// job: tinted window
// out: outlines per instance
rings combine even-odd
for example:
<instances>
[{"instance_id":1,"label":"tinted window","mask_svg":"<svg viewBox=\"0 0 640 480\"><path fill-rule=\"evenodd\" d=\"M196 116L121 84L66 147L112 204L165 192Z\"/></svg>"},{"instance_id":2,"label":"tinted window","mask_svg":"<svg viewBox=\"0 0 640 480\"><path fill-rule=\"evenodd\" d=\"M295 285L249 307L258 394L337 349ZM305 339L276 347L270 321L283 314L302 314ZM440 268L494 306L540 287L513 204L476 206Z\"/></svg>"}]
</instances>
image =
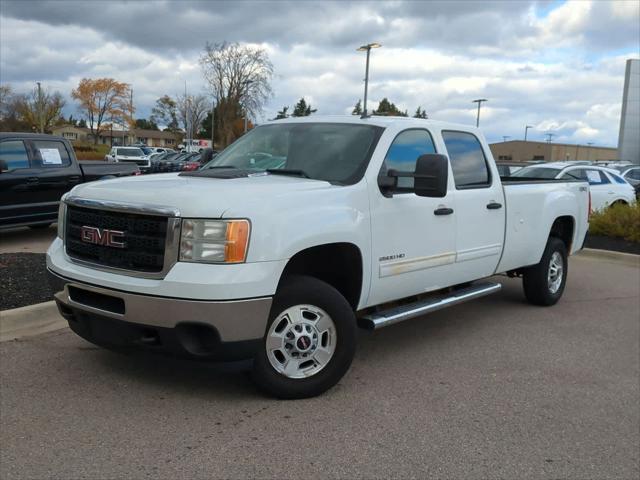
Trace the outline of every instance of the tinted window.
<instances>
[{"instance_id":1,"label":"tinted window","mask_svg":"<svg viewBox=\"0 0 640 480\"><path fill-rule=\"evenodd\" d=\"M138 148L118 148L117 151L117 155L135 157L140 157L144 156L144 154L142 150Z\"/></svg>"},{"instance_id":2,"label":"tinted window","mask_svg":"<svg viewBox=\"0 0 640 480\"><path fill-rule=\"evenodd\" d=\"M600 185L612 183L610 181L604 173L600 171L586 169L586 175L587 179L590 185Z\"/></svg>"},{"instance_id":3,"label":"tinted window","mask_svg":"<svg viewBox=\"0 0 640 480\"><path fill-rule=\"evenodd\" d=\"M567 172L566 172L559 178L566 179L570 179L588 181L587 174L586 176L586 171L583 169L578 169L574 170L571 170Z\"/></svg>"},{"instance_id":4,"label":"tinted window","mask_svg":"<svg viewBox=\"0 0 640 480\"><path fill-rule=\"evenodd\" d=\"M58 141L52 141L37 140L33 141L35 162L42 167L64 167L70 165L71 162L68 151L63 143Z\"/></svg>"},{"instance_id":5,"label":"tinted window","mask_svg":"<svg viewBox=\"0 0 640 480\"><path fill-rule=\"evenodd\" d=\"M629 171L625 174L625 177L631 178L636 180L640 180L640 168L636 169L633 169Z\"/></svg>"},{"instance_id":6,"label":"tinted window","mask_svg":"<svg viewBox=\"0 0 640 480\"><path fill-rule=\"evenodd\" d=\"M621 177L616 174L610 173L609 172L610 177L617 183L622 184L626 184L627 182Z\"/></svg>"},{"instance_id":7,"label":"tinted window","mask_svg":"<svg viewBox=\"0 0 640 480\"><path fill-rule=\"evenodd\" d=\"M383 168L384 172L390 169L394 169L403 172L414 172L417 158L423 154L436 153L431 135L425 130L418 129L404 131L397 135L389 149L385 158ZM413 190L414 182L414 178L398 178L398 190L402 191L406 189Z\"/></svg>"},{"instance_id":8,"label":"tinted window","mask_svg":"<svg viewBox=\"0 0 640 480\"><path fill-rule=\"evenodd\" d=\"M512 175L515 177L521 177L543 179L555 179L558 174L560 173L561 169L545 167L529 166L520 169Z\"/></svg>"},{"instance_id":9,"label":"tinted window","mask_svg":"<svg viewBox=\"0 0 640 480\"><path fill-rule=\"evenodd\" d=\"M449 156L453 172L456 188L469 188L487 186L489 183L489 173L484 153L478 140L474 135L464 132L443 131L442 134Z\"/></svg>"},{"instance_id":10,"label":"tinted window","mask_svg":"<svg viewBox=\"0 0 640 480\"><path fill-rule=\"evenodd\" d=\"M23 141L6 141L0 143L0 160L4 163L0 164L1 171L12 170L22 168L29 168L29 162L27 152Z\"/></svg>"}]
</instances>

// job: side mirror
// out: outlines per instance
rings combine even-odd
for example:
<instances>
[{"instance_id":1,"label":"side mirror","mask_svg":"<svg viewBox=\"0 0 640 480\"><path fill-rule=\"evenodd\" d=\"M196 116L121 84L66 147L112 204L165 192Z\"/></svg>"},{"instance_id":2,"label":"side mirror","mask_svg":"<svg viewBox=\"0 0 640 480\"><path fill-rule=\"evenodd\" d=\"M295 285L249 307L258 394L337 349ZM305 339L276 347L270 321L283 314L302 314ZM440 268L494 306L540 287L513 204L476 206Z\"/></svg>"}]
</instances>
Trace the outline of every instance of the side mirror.
<instances>
[{"instance_id":1,"label":"side mirror","mask_svg":"<svg viewBox=\"0 0 640 480\"><path fill-rule=\"evenodd\" d=\"M8 167L6 161L0 159L0 173L5 172L3 171L8 171Z\"/></svg>"},{"instance_id":2,"label":"side mirror","mask_svg":"<svg viewBox=\"0 0 640 480\"><path fill-rule=\"evenodd\" d=\"M447 193L448 175L448 159L445 155L437 154L426 154L421 156L417 159L414 176L414 189L416 195L424 197L440 198L445 197Z\"/></svg>"}]
</instances>

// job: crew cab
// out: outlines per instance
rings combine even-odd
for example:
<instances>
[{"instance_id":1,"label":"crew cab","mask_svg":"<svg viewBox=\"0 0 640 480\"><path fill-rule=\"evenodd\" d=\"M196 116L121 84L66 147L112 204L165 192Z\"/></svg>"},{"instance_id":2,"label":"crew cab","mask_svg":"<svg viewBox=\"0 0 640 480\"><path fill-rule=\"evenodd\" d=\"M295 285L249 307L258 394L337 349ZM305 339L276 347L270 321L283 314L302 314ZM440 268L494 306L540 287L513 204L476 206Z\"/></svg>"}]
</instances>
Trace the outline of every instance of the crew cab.
<instances>
[{"instance_id":1,"label":"crew cab","mask_svg":"<svg viewBox=\"0 0 640 480\"><path fill-rule=\"evenodd\" d=\"M134 164L144 173L148 171L150 167L150 163L149 156L139 147L135 147L131 146L127 147L118 146L114 146L105 157L106 162L116 162Z\"/></svg>"},{"instance_id":2,"label":"crew cab","mask_svg":"<svg viewBox=\"0 0 640 480\"><path fill-rule=\"evenodd\" d=\"M70 143L65 139L51 135L27 133L0 133L0 228L27 226L34 228L46 228L57 220L60 197L76 185L94 180L134 175L140 172L134 165L116 165L98 161L79 162Z\"/></svg>"},{"instance_id":3,"label":"crew cab","mask_svg":"<svg viewBox=\"0 0 640 480\"><path fill-rule=\"evenodd\" d=\"M48 250L47 263L59 310L75 333L96 344L115 349L141 349L211 360L253 359L253 378L262 389L282 399L316 396L334 385L347 371L355 354L357 326L375 330L499 291L502 285L491 277L500 273L522 278L525 296L531 304L551 306L561 298L566 284L569 255L581 249L588 226L589 183L578 179L501 179L487 143L478 128L420 119L383 117L317 116L272 121L253 129L197 171L107 181L77 187L65 197L60 212L58 236Z\"/></svg>"}]
</instances>

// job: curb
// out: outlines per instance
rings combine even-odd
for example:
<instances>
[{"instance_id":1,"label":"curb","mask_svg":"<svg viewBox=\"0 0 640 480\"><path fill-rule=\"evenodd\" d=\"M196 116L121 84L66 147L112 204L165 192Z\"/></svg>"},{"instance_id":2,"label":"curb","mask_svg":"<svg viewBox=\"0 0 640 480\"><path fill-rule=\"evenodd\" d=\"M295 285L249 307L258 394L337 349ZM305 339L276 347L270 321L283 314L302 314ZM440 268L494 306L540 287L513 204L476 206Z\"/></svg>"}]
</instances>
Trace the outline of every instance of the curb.
<instances>
[{"instance_id":1,"label":"curb","mask_svg":"<svg viewBox=\"0 0 640 480\"><path fill-rule=\"evenodd\" d=\"M636 265L640 265L640 255L628 253L618 252L609 250L605 250L589 248L585 248L578 252L577 251L577 255L594 258L607 259L620 261L631 264Z\"/></svg>"},{"instance_id":2,"label":"curb","mask_svg":"<svg viewBox=\"0 0 640 480\"><path fill-rule=\"evenodd\" d=\"M42 303L36 304L0 312L0 342L2 342L49 332L64 328L68 326L67 321L61 317L54 301L49 301Z\"/></svg>"}]
</instances>

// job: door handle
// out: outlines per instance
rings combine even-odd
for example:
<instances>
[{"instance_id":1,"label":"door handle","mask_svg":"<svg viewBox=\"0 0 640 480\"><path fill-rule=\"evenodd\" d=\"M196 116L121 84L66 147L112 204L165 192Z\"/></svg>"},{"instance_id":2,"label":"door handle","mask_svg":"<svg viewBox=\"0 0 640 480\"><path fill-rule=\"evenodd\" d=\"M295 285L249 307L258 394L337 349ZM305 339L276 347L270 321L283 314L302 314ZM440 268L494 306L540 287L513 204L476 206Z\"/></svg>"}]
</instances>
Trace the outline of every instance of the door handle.
<instances>
[{"instance_id":1,"label":"door handle","mask_svg":"<svg viewBox=\"0 0 640 480\"><path fill-rule=\"evenodd\" d=\"M39 178L37 177L31 177L27 178L27 183L30 184L35 184L39 183Z\"/></svg>"},{"instance_id":2,"label":"door handle","mask_svg":"<svg viewBox=\"0 0 640 480\"><path fill-rule=\"evenodd\" d=\"M80 180L80 176L76 175L68 177L69 182L72 183L78 183Z\"/></svg>"},{"instance_id":3,"label":"door handle","mask_svg":"<svg viewBox=\"0 0 640 480\"><path fill-rule=\"evenodd\" d=\"M502 204L495 202L490 202L490 203L486 205L486 208L491 210L498 209L502 208Z\"/></svg>"},{"instance_id":4,"label":"door handle","mask_svg":"<svg viewBox=\"0 0 640 480\"><path fill-rule=\"evenodd\" d=\"M612 194L616 193L613 191L609 191L608 194L612 195Z\"/></svg>"},{"instance_id":5,"label":"door handle","mask_svg":"<svg viewBox=\"0 0 640 480\"><path fill-rule=\"evenodd\" d=\"M453 214L454 212L454 210L450 208L444 207L442 207L435 210L434 209L434 214L440 216Z\"/></svg>"}]
</instances>

